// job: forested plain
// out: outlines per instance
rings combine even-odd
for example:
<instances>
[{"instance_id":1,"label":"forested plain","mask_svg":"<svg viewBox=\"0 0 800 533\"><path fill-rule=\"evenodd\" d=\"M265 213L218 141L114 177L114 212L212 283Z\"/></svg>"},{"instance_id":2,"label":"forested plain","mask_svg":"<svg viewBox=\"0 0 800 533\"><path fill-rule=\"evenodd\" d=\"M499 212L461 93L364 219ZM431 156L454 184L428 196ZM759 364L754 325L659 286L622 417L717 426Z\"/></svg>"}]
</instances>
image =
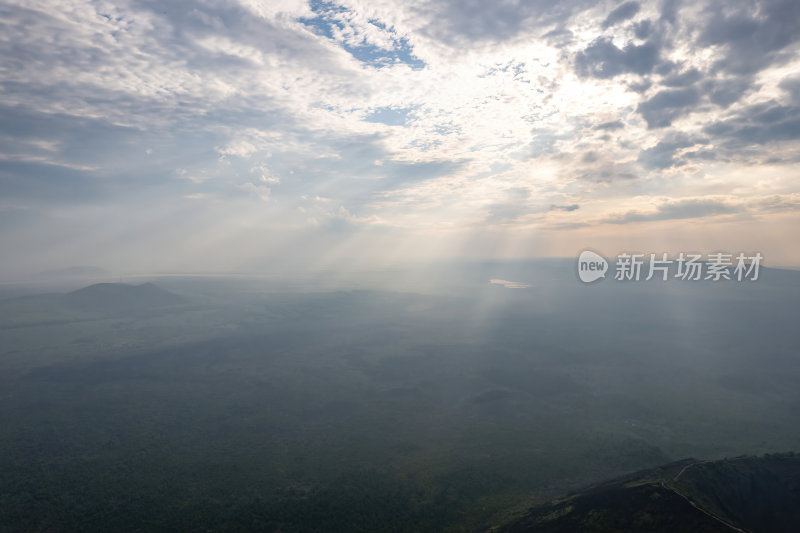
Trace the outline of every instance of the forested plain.
<instances>
[{"instance_id":1,"label":"forested plain","mask_svg":"<svg viewBox=\"0 0 800 533\"><path fill-rule=\"evenodd\" d=\"M532 504L594 482L687 457L711 459L800 449L800 354L800 272L766 269L758 282L577 282L571 262L459 265L412 278L386 273L336 282L245 277L153 277L100 284L66 281L51 285L5 286L0 304L0 531L475 531L519 516ZM511 289L490 279L514 280L529 286Z\"/></svg>"}]
</instances>

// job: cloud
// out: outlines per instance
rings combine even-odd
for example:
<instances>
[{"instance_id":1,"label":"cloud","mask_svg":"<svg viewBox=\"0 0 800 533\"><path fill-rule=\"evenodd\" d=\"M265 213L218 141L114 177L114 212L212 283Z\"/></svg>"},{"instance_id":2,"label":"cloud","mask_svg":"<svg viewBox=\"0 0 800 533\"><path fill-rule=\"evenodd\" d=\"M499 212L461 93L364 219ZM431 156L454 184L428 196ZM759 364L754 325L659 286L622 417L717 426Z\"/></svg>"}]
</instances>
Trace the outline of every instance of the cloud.
<instances>
[{"instance_id":1,"label":"cloud","mask_svg":"<svg viewBox=\"0 0 800 533\"><path fill-rule=\"evenodd\" d=\"M577 210L580 206L578 204L560 205L555 205L555 204L550 206L550 210L552 210L570 212Z\"/></svg>"},{"instance_id":2,"label":"cloud","mask_svg":"<svg viewBox=\"0 0 800 533\"><path fill-rule=\"evenodd\" d=\"M291 243L298 236L285 228L322 232L314 243L337 247L335 226L354 234L369 226L389 225L411 242L445 231L458 243L488 222L503 231L548 227L585 227L618 205L635 205L639 196L694 198L724 189L730 206L768 193L786 199L774 205L793 205L800 148L800 79L797 75L797 3L783 0L734 1L721 10L711 0L612 3L604 6L584 0L485 3L453 0L239 1L212 3L197 0L33 3L9 0L0 9L0 71L3 99L0 110L0 192L7 203L27 206L15 229L27 223L28 250L43 249L68 237L43 222L50 213L67 213L86 233L86 251L115 243L163 243L163 260L203 248L188 220L204 220L203 210L216 205L211 241L244 247L243 228L256 228ZM0 246L18 246L23 235L0 226ZM680 215L679 207L664 205L639 217ZM170 231L154 231L147 218L173 221ZM126 213L116 226L102 222L107 213ZM364 249L381 250L385 243L364 243ZM792 211L764 206L765 214Z\"/></svg>"},{"instance_id":3,"label":"cloud","mask_svg":"<svg viewBox=\"0 0 800 533\"><path fill-rule=\"evenodd\" d=\"M620 120L610 121L601 123L594 126L594 129L599 130L608 131L612 131L625 128L624 123Z\"/></svg>"},{"instance_id":4,"label":"cloud","mask_svg":"<svg viewBox=\"0 0 800 533\"><path fill-rule=\"evenodd\" d=\"M523 204L515 203L499 203L497 204L492 204L488 206L488 212L486 218L486 222L491 223L502 223L515 221L521 217L535 211Z\"/></svg>"},{"instance_id":5,"label":"cloud","mask_svg":"<svg viewBox=\"0 0 800 533\"><path fill-rule=\"evenodd\" d=\"M747 91L752 85L752 80L748 77L742 78L734 78L723 80L709 80L706 84L705 90L708 92L710 101L719 106L725 108L738 101L745 95Z\"/></svg>"},{"instance_id":6,"label":"cloud","mask_svg":"<svg viewBox=\"0 0 800 533\"><path fill-rule=\"evenodd\" d=\"M115 183L107 183L89 175L86 171L34 161L0 160L0 196L7 200L24 201L35 201L38 205L58 203L80 203L96 201L119 191L120 187Z\"/></svg>"},{"instance_id":7,"label":"cloud","mask_svg":"<svg viewBox=\"0 0 800 533\"><path fill-rule=\"evenodd\" d=\"M660 141L653 147L643 150L639 154L637 161L647 169L664 169L682 164L684 162L675 160L675 155L678 150L696 145L696 143L684 135L678 135L678 136Z\"/></svg>"},{"instance_id":8,"label":"cloud","mask_svg":"<svg viewBox=\"0 0 800 533\"><path fill-rule=\"evenodd\" d=\"M776 195L757 200L750 205L750 207L760 213L782 213L800 211L800 195L794 194L789 195Z\"/></svg>"},{"instance_id":9,"label":"cloud","mask_svg":"<svg viewBox=\"0 0 800 533\"><path fill-rule=\"evenodd\" d=\"M660 17L661 21L671 24L675 24L677 20L678 16L678 12L679 6L682 0L664 0L662 3L662 7Z\"/></svg>"},{"instance_id":10,"label":"cloud","mask_svg":"<svg viewBox=\"0 0 800 533\"><path fill-rule=\"evenodd\" d=\"M583 77L593 77L603 79L612 78L625 73L645 74L652 71L659 59L659 48L654 42L649 42L639 45L629 43L620 49L609 38L598 38L585 49L577 54L575 61L576 72Z\"/></svg>"},{"instance_id":11,"label":"cloud","mask_svg":"<svg viewBox=\"0 0 800 533\"><path fill-rule=\"evenodd\" d=\"M654 25L651 20L647 19L638 22L634 24L634 35L639 39L646 39L651 36L654 29L655 29Z\"/></svg>"},{"instance_id":12,"label":"cloud","mask_svg":"<svg viewBox=\"0 0 800 533\"><path fill-rule=\"evenodd\" d=\"M731 214L740 212L743 208L720 201L705 199L687 199L682 200L666 202L657 206L655 210L646 212L635 210L629 211L623 214L606 218L602 222L613 224L624 224L642 222L689 219Z\"/></svg>"},{"instance_id":13,"label":"cloud","mask_svg":"<svg viewBox=\"0 0 800 533\"><path fill-rule=\"evenodd\" d=\"M733 3L730 9L723 13L708 11L707 21L698 41L699 46L725 46L726 54L716 62L715 67L720 70L741 75L753 74L774 63L779 63L792 59L793 54L786 49L800 39L800 34L796 31L800 21L800 4L792 0L762 0L758 2L741 2Z\"/></svg>"},{"instance_id":14,"label":"cloud","mask_svg":"<svg viewBox=\"0 0 800 533\"><path fill-rule=\"evenodd\" d=\"M705 133L717 138L726 146L731 149L777 142L791 141L800 139L800 106L784 105L774 101L766 102L745 107L732 117L709 124L703 129Z\"/></svg>"},{"instance_id":15,"label":"cloud","mask_svg":"<svg viewBox=\"0 0 800 533\"><path fill-rule=\"evenodd\" d=\"M639 11L641 6L638 2L630 1L620 5L611 12L602 23L602 28L607 28L634 17Z\"/></svg>"},{"instance_id":16,"label":"cloud","mask_svg":"<svg viewBox=\"0 0 800 533\"><path fill-rule=\"evenodd\" d=\"M691 68L679 74L673 74L661 80L661 85L668 87L684 87L693 85L696 82L701 79L702 75L700 71L696 68Z\"/></svg>"},{"instance_id":17,"label":"cloud","mask_svg":"<svg viewBox=\"0 0 800 533\"><path fill-rule=\"evenodd\" d=\"M530 288L532 285L521 282L498 279L491 279L488 283L495 285L500 285L506 288L513 289L523 289Z\"/></svg>"},{"instance_id":18,"label":"cloud","mask_svg":"<svg viewBox=\"0 0 800 533\"><path fill-rule=\"evenodd\" d=\"M466 46L480 45L487 42L501 42L514 39L527 32L560 24L568 20L571 15L593 5L593 3L585 0L565 0L555 3L545 0L511 1L496 3L489 3L478 0L436 0L411 3L411 9L421 14L427 22L418 30L423 35L456 48Z\"/></svg>"},{"instance_id":19,"label":"cloud","mask_svg":"<svg viewBox=\"0 0 800 533\"><path fill-rule=\"evenodd\" d=\"M700 100L700 94L694 87L688 88L676 89L669 89L660 91L647 100L639 103L636 109L645 119L649 128L663 128L671 125L673 120L687 113L691 112L694 107Z\"/></svg>"},{"instance_id":20,"label":"cloud","mask_svg":"<svg viewBox=\"0 0 800 533\"><path fill-rule=\"evenodd\" d=\"M489 223L510 223L518 220L523 217L540 216L549 212L563 212L568 213L578 210L580 206L577 204L552 204L548 206L537 203L531 202L530 191L525 188L513 188L505 191L506 202L493 203L488 205L488 213L485 221Z\"/></svg>"},{"instance_id":21,"label":"cloud","mask_svg":"<svg viewBox=\"0 0 800 533\"><path fill-rule=\"evenodd\" d=\"M800 105L800 76L794 76L783 79L780 83L779 87L789 93L792 103L796 105Z\"/></svg>"},{"instance_id":22,"label":"cloud","mask_svg":"<svg viewBox=\"0 0 800 533\"><path fill-rule=\"evenodd\" d=\"M271 197L271 188L268 186L262 183L247 182L238 186L243 190L248 192L254 195L263 201L268 201Z\"/></svg>"},{"instance_id":23,"label":"cloud","mask_svg":"<svg viewBox=\"0 0 800 533\"><path fill-rule=\"evenodd\" d=\"M639 176L636 169L628 162L617 163L613 161L603 160L598 162L589 162L584 168L577 170L577 175L580 181L609 184L636 180Z\"/></svg>"}]
</instances>

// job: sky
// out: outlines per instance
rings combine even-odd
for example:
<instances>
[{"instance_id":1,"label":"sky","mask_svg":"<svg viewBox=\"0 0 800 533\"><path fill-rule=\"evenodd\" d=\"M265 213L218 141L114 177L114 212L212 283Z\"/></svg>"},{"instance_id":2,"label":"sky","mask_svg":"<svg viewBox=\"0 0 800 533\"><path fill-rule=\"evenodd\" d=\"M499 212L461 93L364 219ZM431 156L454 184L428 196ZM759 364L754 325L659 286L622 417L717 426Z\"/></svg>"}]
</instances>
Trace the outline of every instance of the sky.
<instances>
[{"instance_id":1,"label":"sky","mask_svg":"<svg viewBox=\"0 0 800 533\"><path fill-rule=\"evenodd\" d=\"M800 266L800 3L795 0L656 2L417 0L278 1L274 0L0 1L0 280L72 265L92 265L118 272L271 272L321 268L376 268L431 260L574 257L587 246L611 256L621 252L761 252L766 266Z\"/></svg>"}]
</instances>

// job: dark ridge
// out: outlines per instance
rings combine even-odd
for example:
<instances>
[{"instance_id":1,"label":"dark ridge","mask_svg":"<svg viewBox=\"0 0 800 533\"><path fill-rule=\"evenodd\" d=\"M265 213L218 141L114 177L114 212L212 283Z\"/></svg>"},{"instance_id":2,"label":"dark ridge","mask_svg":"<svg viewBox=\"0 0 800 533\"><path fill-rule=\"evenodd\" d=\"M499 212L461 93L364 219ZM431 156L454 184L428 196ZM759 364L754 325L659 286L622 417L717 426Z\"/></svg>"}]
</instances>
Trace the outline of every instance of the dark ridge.
<instances>
[{"instance_id":1,"label":"dark ridge","mask_svg":"<svg viewBox=\"0 0 800 533\"><path fill-rule=\"evenodd\" d=\"M719 461L698 463L686 469L675 482L676 489L690 496L694 502L704 509L747 531L771 533L795 533L800 531L800 454L771 454L761 458L743 457Z\"/></svg>"},{"instance_id":2,"label":"dark ridge","mask_svg":"<svg viewBox=\"0 0 800 533\"><path fill-rule=\"evenodd\" d=\"M690 459L622 477L529 509L524 516L500 527L496 531L507 533L570 533L581 532L608 533L622 531L630 533L646 532L665 533L730 533L736 531L747 533L786 533L800 531L800 455L789 453L752 457L747 456L716 461L697 461Z\"/></svg>"}]
</instances>

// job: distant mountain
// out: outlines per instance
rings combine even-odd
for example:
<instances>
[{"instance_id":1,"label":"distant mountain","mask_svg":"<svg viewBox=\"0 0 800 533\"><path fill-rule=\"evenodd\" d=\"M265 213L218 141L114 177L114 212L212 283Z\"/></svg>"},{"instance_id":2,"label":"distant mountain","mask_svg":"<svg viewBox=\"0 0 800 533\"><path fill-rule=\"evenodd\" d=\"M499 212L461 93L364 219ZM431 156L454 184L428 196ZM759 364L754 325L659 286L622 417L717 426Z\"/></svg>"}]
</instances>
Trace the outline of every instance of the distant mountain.
<instances>
[{"instance_id":1,"label":"distant mountain","mask_svg":"<svg viewBox=\"0 0 800 533\"><path fill-rule=\"evenodd\" d=\"M86 311L115 312L122 312L162 307L185 303L186 299L150 283L134 285L119 283L98 283L63 295L62 299L63 303L70 307Z\"/></svg>"},{"instance_id":2,"label":"distant mountain","mask_svg":"<svg viewBox=\"0 0 800 533\"><path fill-rule=\"evenodd\" d=\"M90 320L101 316L134 314L163 309L188 302L185 298L161 288L151 283L132 285L120 283L98 283L66 294L52 293L25 295L0 300L0 330L5 329L41 325L70 323L76 321Z\"/></svg>"},{"instance_id":3,"label":"distant mountain","mask_svg":"<svg viewBox=\"0 0 800 533\"><path fill-rule=\"evenodd\" d=\"M608 533L622 531L630 533L644 532L671 533L729 533L736 531L751 533L787 533L800 531L800 455L790 453L755 457L742 457L717 461L701 462L689 459L616 479L530 509L524 516L496 529L505 533Z\"/></svg>"}]
</instances>

